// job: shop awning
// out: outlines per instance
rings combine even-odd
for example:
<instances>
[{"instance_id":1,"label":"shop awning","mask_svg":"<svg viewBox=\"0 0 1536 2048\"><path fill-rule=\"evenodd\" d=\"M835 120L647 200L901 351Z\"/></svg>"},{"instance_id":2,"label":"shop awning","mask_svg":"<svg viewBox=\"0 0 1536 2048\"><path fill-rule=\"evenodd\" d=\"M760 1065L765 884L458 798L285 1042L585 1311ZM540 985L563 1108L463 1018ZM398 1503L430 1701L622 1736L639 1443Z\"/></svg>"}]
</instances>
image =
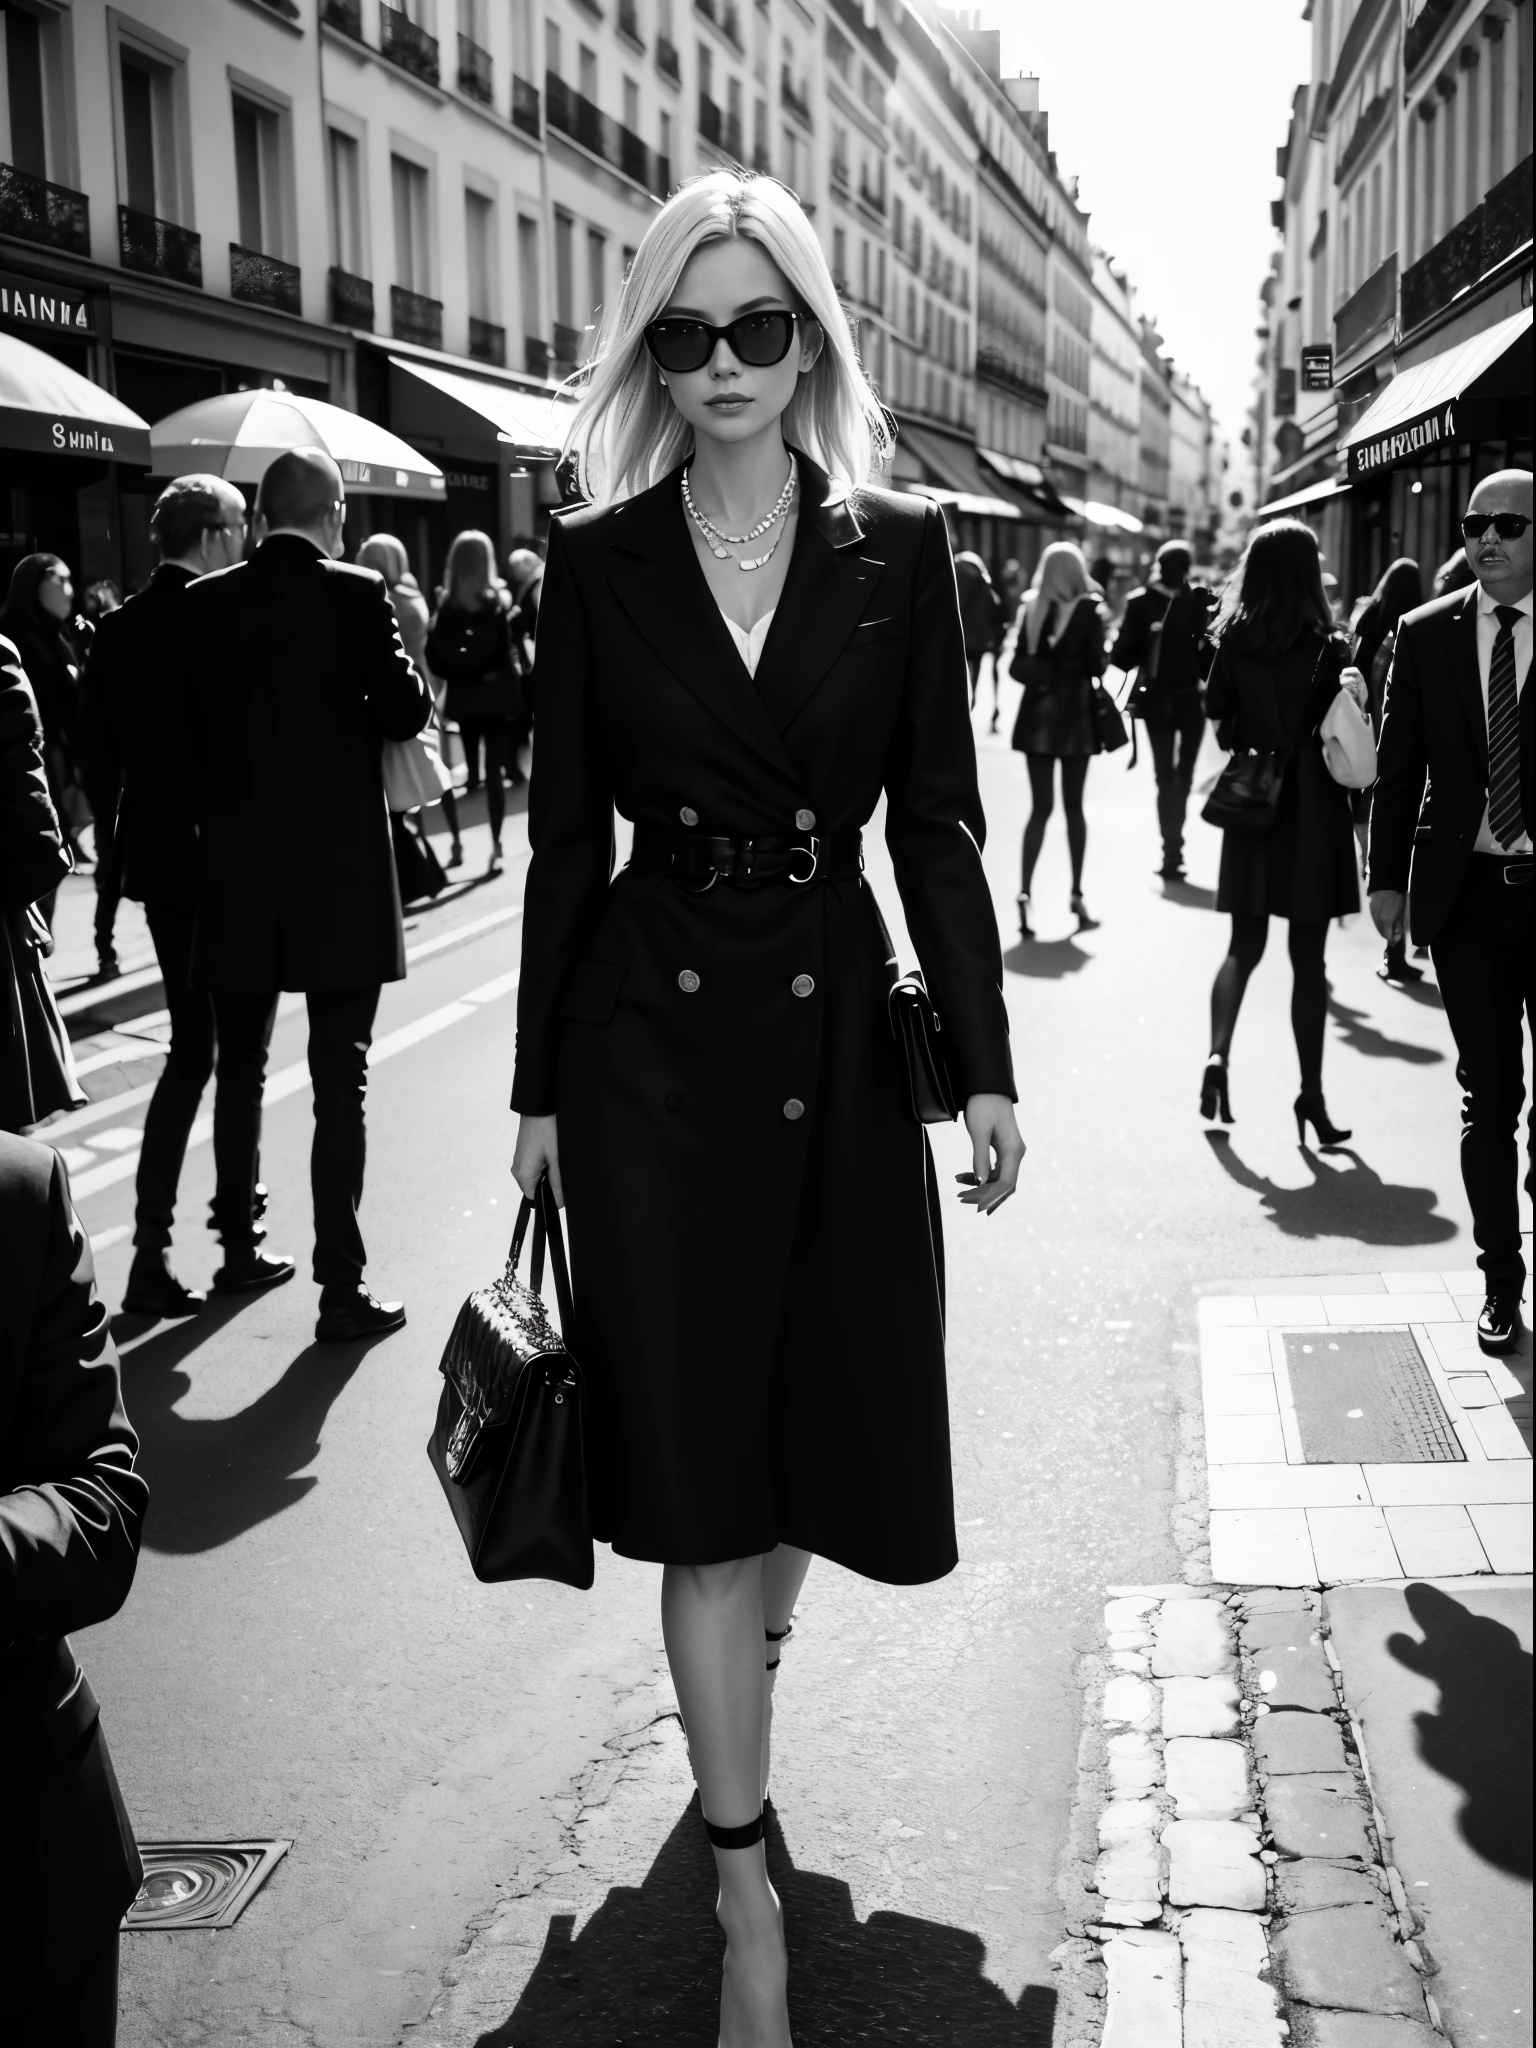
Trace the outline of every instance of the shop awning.
<instances>
[{"instance_id":1,"label":"shop awning","mask_svg":"<svg viewBox=\"0 0 1536 2048\"><path fill-rule=\"evenodd\" d=\"M1072 514L1103 530L1137 534L1144 530L1143 521L1117 507L1095 500L1083 500L1063 495L1062 502Z\"/></svg>"},{"instance_id":2,"label":"shop awning","mask_svg":"<svg viewBox=\"0 0 1536 2048\"><path fill-rule=\"evenodd\" d=\"M0 449L147 465L151 463L150 424L105 390L44 351L13 336L0 333Z\"/></svg>"},{"instance_id":3,"label":"shop awning","mask_svg":"<svg viewBox=\"0 0 1536 2048\"><path fill-rule=\"evenodd\" d=\"M1350 483L1334 478L1321 481L1259 507L1255 515L1255 524L1349 493Z\"/></svg>"},{"instance_id":4,"label":"shop awning","mask_svg":"<svg viewBox=\"0 0 1536 2048\"><path fill-rule=\"evenodd\" d=\"M235 484L257 485L275 456L295 447L321 447L334 458L348 487L371 495L442 499L447 485L439 467L404 441L373 422L341 408L286 391L259 389L216 396L167 416L151 428L152 468L157 475L175 476L195 472L213 473Z\"/></svg>"},{"instance_id":5,"label":"shop awning","mask_svg":"<svg viewBox=\"0 0 1536 2048\"><path fill-rule=\"evenodd\" d=\"M1022 520L1023 514L1018 504L986 493L959 492L926 485L909 484L902 487L910 494L924 496L962 515L1002 519L1017 522Z\"/></svg>"},{"instance_id":6,"label":"shop awning","mask_svg":"<svg viewBox=\"0 0 1536 2048\"><path fill-rule=\"evenodd\" d=\"M572 401L560 401L510 385L443 370L434 365L392 354L389 359L392 367L426 385L495 429L498 441L511 446L521 460L553 460L559 456L574 407Z\"/></svg>"},{"instance_id":7,"label":"shop awning","mask_svg":"<svg viewBox=\"0 0 1536 2048\"><path fill-rule=\"evenodd\" d=\"M1344 437L1351 482L1414 461L1448 442L1483 437L1489 428L1467 417L1467 408L1486 395L1517 398L1522 391L1529 407L1532 312L1528 307L1450 349L1399 371ZM1523 350L1523 364L1514 353Z\"/></svg>"},{"instance_id":8,"label":"shop awning","mask_svg":"<svg viewBox=\"0 0 1536 2048\"><path fill-rule=\"evenodd\" d=\"M981 462L1016 488L1031 505L1042 509L1054 519L1069 517L1069 510L1041 465L1028 459L1005 454L978 445L976 452Z\"/></svg>"}]
</instances>

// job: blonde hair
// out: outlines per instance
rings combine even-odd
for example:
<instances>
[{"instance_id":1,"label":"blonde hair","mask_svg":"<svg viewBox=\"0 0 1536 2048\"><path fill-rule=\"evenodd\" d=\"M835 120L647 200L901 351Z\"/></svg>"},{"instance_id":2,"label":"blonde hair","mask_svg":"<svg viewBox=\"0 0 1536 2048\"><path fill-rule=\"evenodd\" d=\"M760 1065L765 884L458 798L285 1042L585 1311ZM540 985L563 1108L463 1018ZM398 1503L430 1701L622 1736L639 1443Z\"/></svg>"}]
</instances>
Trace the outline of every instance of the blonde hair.
<instances>
[{"instance_id":1,"label":"blonde hair","mask_svg":"<svg viewBox=\"0 0 1536 2048\"><path fill-rule=\"evenodd\" d=\"M862 371L850 329L824 256L808 218L794 195L774 178L738 170L722 169L699 175L682 186L654 216L636 252L616 307L605 313L593 358L581 374L584 385L563 452L575 460L581 491L599 502L614 502L650 487L678 465L692 449L692 431L661 384L643 338L645 328L662 314L690 257L708 242L740 236L756 242L781 271L798 310L820 326L824 344L814 365L802 374L782 420L784 436L851 490L866 484L888 457L894 438L889 419Z\"/></svg>"},{"instance_id":2,"label":"blonde hair","mask_svg":"<svg viewBox=\"0 0 1536 2048\"><path fill-rule=\"evenodd\" d=\"M1026 629L1029 652L1035 653L1058 612L1069 613L1078 598L1084 595L1101 596L1101 588L1090 575L1081 549L1073 542L1059 542L1050 545L1042 552L1026 597Z\"/></svg>"},{"instance_id":3,"label":"blonde hair","mask_svg":"<svg viewBox=\"0 0 1536 2048\"><path fill-rule=\"evenodd\" d=\"M440 599L467 609L489 602L499 602L507 595L506 586L498 571L494 547L490 537L482 531L472 529L459 532L449 548Z\"/></svg>"},{"instance_id":4,"label":"blonde hair","mask_svg":"<svg viewBox=\"0 0 1536 2048\"><path fill-rule=\"evenodd\" d=\"M357 563L381 574L390 588L400 583L409 575L409 560L404 544L393 534L383 533L367 537L358 548Z\"/></svg>"}]
</instances>

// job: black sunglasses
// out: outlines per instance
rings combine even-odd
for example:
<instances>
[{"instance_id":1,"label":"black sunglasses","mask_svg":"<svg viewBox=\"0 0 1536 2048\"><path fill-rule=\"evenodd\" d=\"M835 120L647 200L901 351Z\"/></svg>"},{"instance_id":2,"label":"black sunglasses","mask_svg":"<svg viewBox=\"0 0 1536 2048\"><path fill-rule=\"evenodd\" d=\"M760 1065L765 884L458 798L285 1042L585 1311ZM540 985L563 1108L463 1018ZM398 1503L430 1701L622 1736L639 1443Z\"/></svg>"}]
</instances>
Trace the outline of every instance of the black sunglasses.
<instances>
[{"instance_id":1,"label":"black sunglasses","mask_svg":"<svg viewBox=\"0 0 1536 2048\"><path fill-rule=\"evenodd\" d=\"M647 347L660 368L678 375L696 371L708 365L720 340L724 339L740 363L752 367L770 367L784 360L792 346L798 314L777 309L745 314L718 328L693 317L664 317L649 324L644 331Z\"/></svg>"},{"instance_id":2,"label":"black sunglasses","mask_svg":"<svg viewBox=\"0 0 1536 2048\"><path fill-rule=\"evenodd\" d=\"M1482 538L1490 525L1501 540L1515 540L1521 537L1533 522L1528 516L1505 512L1481 515L1470 514L1461 519L1461 532L1468 541L1476 542Z\"/></svg>"}]
</instances>

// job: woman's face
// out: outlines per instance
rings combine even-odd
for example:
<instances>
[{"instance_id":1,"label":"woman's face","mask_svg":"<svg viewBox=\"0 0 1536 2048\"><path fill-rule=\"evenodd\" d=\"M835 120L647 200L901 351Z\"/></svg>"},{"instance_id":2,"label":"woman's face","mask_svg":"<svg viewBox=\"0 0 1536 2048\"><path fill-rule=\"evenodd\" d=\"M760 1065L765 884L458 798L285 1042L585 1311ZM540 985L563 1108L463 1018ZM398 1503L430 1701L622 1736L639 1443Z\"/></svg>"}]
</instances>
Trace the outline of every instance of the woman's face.
<instances>
[{"instance_id":1,"label":"woman's face","mask_svg":"<svg viewBox=\"0 0 1536 2048\"><path fill-rule=\"evenodd\" d=\"M789 351L780 362L761 368L742 363L725 339L717 340L708 363L694 372L658 371L679 413L693 428L698 439L730 444L748 441L774 427L794 396L800 376L812 366L821 352L822 336L817 324L798 319ZM704 244L688 261L660 318L694 318L714 327L724 327L747 313L793 310L794 299L781 272L758 243L736 235Z\"/></svg>"},{"instance_id":2,"label":"woman's face","mask_svg":"<svg viewBox=\"0 0 1536 2048\"><path fill-rule=\"evenodd\" d=\"M66 568L60 565L52 568L43 576L37 588L38 605L49 616L60 621L68 619L73 609L74 595L72 580Z\"/></svg>"}]
</instances>

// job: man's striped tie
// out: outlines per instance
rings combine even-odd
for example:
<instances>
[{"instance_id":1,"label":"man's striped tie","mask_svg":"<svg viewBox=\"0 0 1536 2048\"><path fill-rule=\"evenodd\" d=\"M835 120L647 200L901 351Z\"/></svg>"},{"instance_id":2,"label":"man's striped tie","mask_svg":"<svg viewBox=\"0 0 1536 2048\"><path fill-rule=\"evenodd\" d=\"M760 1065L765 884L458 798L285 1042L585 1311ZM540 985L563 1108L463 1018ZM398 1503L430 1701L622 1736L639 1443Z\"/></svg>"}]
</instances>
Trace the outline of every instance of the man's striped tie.
<instances>
[{"instance_id":1,"label":"man's striped tie","mask_svg":"<svg viewBox=\"0 0 1536 2048\"><path fill-rule=\"evenodd\" d=\"M1489 785L1489 824L1493 836L1505 849L1511 849L1523 830L1520 776L1519 716L1513 631L1522 614L1513 606L1495 607L1499 628L1490 659L1488 709Z\"/></svg>"}]
</instances>

